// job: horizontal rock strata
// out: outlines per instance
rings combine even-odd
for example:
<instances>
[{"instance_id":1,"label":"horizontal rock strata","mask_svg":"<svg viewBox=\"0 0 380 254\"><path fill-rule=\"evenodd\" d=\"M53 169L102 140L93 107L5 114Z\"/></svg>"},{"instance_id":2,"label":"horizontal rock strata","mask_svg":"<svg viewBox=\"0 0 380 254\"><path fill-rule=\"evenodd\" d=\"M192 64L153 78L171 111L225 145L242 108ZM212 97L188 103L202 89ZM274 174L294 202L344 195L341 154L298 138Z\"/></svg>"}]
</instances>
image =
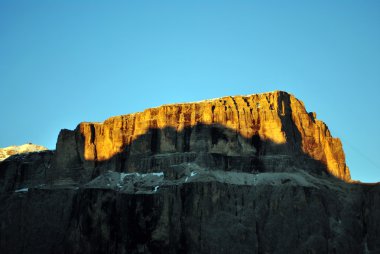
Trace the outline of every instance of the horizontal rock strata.
<instances>
[{"instance_id":1,"label":"horizontal rock strata","mask_svg":"<svg viewBox=\"0 0 380 254\"><path fill-rule=\"evenodd\" d=\"M316 119L315 113L308 113L302 102L286 92L276 91L276 92L244 96L227 97L194 103L174 104L148 109L143 112L109 118L104 123L82 123L73 131L66 130L62 131L59 137L57 147L57 162L58 174L65 172L70 168L86 168L82 174L94 175L94 168L108 161L106 168L121 171L149 170L157 160L161 163L157 156L161 154L172 155L174 162L163 163L163 168L178 163L179 161L186 162L197 159L206 166L213 167L208 162L217 156L227 162L235 157L243 157L238 161L245 161L241 167L245 170L258 171L275 171L280 169L266 166L265 162L269 160L278 164L285 160L291 161L295 165L284 165L287 167L308 165L308 170L321 171L325 170L330 174L345 181L350 181L350 175L340 140L332 137L327 127L323 122ZM141 159L151 163L146 166L142 165ZM227 164L226 169L236 170ZM68 175L77 173L68 171ZM261 165L252 161L260 161Z\"/></svg>"}]
</instances>

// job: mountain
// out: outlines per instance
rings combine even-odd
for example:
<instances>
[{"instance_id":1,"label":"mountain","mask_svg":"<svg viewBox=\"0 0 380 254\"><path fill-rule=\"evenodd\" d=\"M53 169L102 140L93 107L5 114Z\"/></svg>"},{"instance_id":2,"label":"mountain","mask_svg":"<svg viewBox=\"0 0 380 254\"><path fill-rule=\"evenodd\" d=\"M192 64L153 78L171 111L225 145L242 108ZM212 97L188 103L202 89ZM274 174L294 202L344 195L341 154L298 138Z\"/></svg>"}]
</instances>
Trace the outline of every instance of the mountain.
<instances>
[{"instance_id":1,"label":"mountain","mask_svg":"<svg viewBox=\"0 0 380 254\"><path fill-rule=\"evenodd\" d=\"M306 111L304 104L292 95L281 91L269 93L226 97L198 102L165 105L134 114L112 117L101 123L80 123L75 130L61 130L55 151L45 151L10 157L0 164L0 253L376 253L380 252L380 184L357 184L351 180L340 140L331 136L327 126L312 113Z\"/></svg>"},{"instance_id":2,"label":"mountain","mask_svg":"<svg viewBox=\"0 0 380 254\"><path fill-rule=\"evenodd\" d=\"M30 143L26 144L25 144L18 146L11 146L3 148L0 148L0 161L2 161L11 156L14 155L27 153L48 150L46 147L41 146Z\"/></svg>"},{"instance_id":3,"label":"mountain","mask_svg":"<svg viewBox=\"0 0 380 254\"><path fill-rule=\"evenodd\" d=\"M316 119L316 114L307 112L302 102L287 93L278 91L269 93L246 96L227 97L194 103L174 104L148 109L140 113L109 118L103 123L81 123L74 131L64 130L59 135L57 146L56 176L65 173L70 177L74 177L78 170L70 171L70 168L81 168L81 176L86 175L86 180L96 172L107 170L122 171L144 171L160 170L173 164L194 161L208 167L215 167L227 170L252 171L286 171L294 167L301 167L306 163L309 171L321 172L323 171L345 181L350 181L350 174L345 162L345 157L340 140L332 137L327 127L323 122Z\"/></svg>"}]
</instances>

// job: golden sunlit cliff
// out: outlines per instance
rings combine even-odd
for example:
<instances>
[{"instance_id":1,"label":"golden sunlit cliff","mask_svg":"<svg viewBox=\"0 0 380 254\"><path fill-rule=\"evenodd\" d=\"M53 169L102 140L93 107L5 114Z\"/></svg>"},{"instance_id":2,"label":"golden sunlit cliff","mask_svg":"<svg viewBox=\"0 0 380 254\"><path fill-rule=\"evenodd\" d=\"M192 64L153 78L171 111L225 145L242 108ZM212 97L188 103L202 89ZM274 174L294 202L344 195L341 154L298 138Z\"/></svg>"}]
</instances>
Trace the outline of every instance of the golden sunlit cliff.
<instances>
[{"instance_id":1,"label":"golden sunlit cliff","mask_svg":"<svg viewBox=\"0 0 380 254\"><path fill-rule=\"evenodd\" d=\"M292 95L282 91L276 91L267 93L244 96L231 96L191 103L182 103L166 105L148 109L142 112L120 116L112 117L101 123L90 123L86 122L79 124L75 131L62 130L57 145L58 165L67 165L68 158L81 157L72 160L81 161L89 167L89 162L99 163L110 160L118 156L125 161L134 156L143 154L151 156L156 154L199 153L223 154L227 156L241 155L262 158L270 156L284 156L294 161L305 160L305 156L324 165L330 174L345 181L350 181L350 173L345 161L345 157L340 139L332 137L325 123L316 119L316 114L307 112L303 103ZM136 171L131 167L121 165L119 171ZM77 146L76 151L69 151L73 146ZM81 166L79 161L77 167Z\"/></svg>"}]
</instances>

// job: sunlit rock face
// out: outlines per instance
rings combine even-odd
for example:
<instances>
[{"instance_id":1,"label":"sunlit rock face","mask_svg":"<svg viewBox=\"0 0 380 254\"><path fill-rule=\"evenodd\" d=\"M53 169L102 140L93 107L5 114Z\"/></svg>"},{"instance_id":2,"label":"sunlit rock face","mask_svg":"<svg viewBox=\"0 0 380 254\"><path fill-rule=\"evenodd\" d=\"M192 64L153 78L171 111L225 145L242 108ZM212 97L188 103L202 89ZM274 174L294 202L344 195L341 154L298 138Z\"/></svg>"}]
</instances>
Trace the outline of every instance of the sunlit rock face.
<instances>
[{"instance_id":1,"label":"sunlit rock face","mask_svg":"<svg viewBox=\"0 0 380 254\"><path fill-rule=\"evenodd\" d=\"M45 147L41 146L30 143L26 144L25 144L18 146L11 146L3 148L0 148L0 161L2 161L11 156L22 154L30 153L33 152L44 151L49 150Z\"/></svg>"},{"instance_id":2,"label":"sunlit rock face","mask_svg":"<svg viewBox=\"0 0 380 254\"><path fill-rule=\"evenodd\" d=\"M157 169L181 162L195 161L209 167L216 166L211 163L217 158L223 158L225 170L260 171L275 171L288 170L294 166L303 168L306 163L308 170L323 171L345 181L350 181L350 175L340 140L332 137L327 127L323 122L316 119L316 114L307 112L303 103L292 95L277 90L276 92L243 96L226 97L198 102L166 105L149 109L139 113L113 117L102 123L82 123L73 131L65 130L61 132L57 146L57 167L66 172L68 168L84 168L88 171L81 174L93 175L94 168L102 169L102 162L108 162L106 168L113 167L113 170L130 172L151 170L153 164ZM238 159L240 167L234 163Z\"/></svg>"}]
</instances>

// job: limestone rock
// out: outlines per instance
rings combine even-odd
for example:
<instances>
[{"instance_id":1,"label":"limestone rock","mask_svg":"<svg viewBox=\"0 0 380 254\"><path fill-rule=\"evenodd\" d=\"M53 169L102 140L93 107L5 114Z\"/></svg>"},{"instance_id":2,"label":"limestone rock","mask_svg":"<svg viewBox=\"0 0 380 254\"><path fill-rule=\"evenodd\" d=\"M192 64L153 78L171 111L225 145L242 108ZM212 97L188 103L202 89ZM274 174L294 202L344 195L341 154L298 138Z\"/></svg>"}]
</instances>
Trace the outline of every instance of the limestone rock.
<instances>
[{"instance_id":1,"label":"limestone rock","mask_svg":"<svg viewBox=\"0 0 380 254\"><path fill-rule=\"evenodd\" d=\"M75 130L62 130L58 138L56 151L33 152L8 158L0 163L0 253L47 253L218 253L345 253L380 253L380 184L362 184L351 181L340 140L332 137L325 123L316 119L316 114L307 112L302 102L286 92L277 91L263 94L229 97L193 103L167 105L128 115L113 117L102 123L80 123Z\"/></svg>"},{"instance_id":2,"label":"limestone rock","mask_svg":"<svg viewBox=\"0 0 380 254\"><path fill-rule=\"evenodd\" d=\"M329 178L312 176L303 171L288 173L261 173L257 174L206 170L193 165L183 164L185 174L176 181L158 173L152 174L106 172L89 183L78 188L72 187L59 188L43 187L36 187L2 196L2 202L0 206L0 247L1 253L322 253L376 253L380 251L378 227L380 222L379 209L380 185L353 185Z\"/></svg>"},{"instance_id":3,"label":"limestone rock","mask_svg":"<svg viewBox=\"0 0 380 254\"><path fill-rule=\"evenodd\" d=\"M11 146L3 148L0 148L0 161L2 161L9 157L13 155L23 154L28 153L42 151L49 150L45 147L41 146L30 143L26 144L25 144L18 146Z\"/></svg>"},{"instance_id":4,"label":"limestone rock","mask_svg":"<svg viewBox=\"0 0 380 254\"><path fill-rule=\"evenodd\" d=\"M73 131L65 130L61 132L57 145L57 167L61 170L56 174L77 175L77 172L66 173L68 168L85 168L81 175L94 175L95 168L101 172L101 165L108 164L103 168L131 172L151 169L154 163L158 168L189 161L200 161L208 167L213 167L209 162L216 159L227 161L226 170L263 171L278 171L281 164L288 168L293 166L304 167L312 171L323 171L345 181L350 181L350 173L345 161L345 157L340 140L331 136L327 126L321 121L316 119L316 114L307 112L303 103L292 95L281 91L243 96L226 97L193 103L172 104L149 109L139 113L113 117L101 123L82 123ZM161 154L166 154L166 162L155 157ZM234 160L241 164L239 168L234 167ZM274 167L265 162L269 160ZM168 158L169 153L175 158ZM146 161L145 166L141 160Z\"/></svg>"},{"instance_id":5,"label":"limestone rock","mask_svg":"<svg viewBox=\"0 0 380 254\"><path fill-rule=\"evenodd\" d=\"M42 186L47 184L51 182L47 177L48 171L53 170L52 166L54 159L54 151L44 150L46 151L34 152L30 152L12 156L5 160L0 163L0 194L14 191L31 187Z\"/></svg>"}]
</instances>

